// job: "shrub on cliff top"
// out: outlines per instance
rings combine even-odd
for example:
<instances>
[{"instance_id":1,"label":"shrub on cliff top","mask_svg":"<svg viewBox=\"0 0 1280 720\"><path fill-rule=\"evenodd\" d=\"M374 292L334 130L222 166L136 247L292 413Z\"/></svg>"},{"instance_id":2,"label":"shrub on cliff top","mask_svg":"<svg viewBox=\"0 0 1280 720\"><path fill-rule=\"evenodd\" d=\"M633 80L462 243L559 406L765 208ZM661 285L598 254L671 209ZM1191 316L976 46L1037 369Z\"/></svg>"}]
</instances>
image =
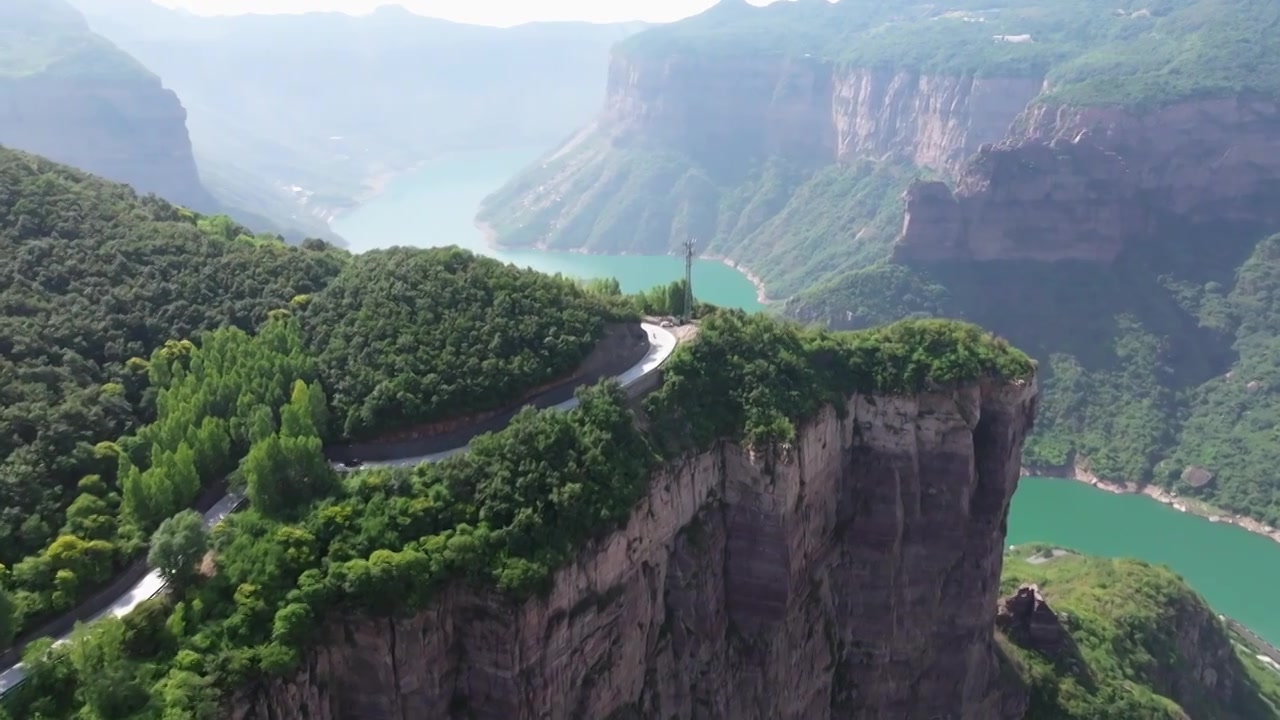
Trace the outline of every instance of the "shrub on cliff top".
<instances>
[{"instance_id":1,"label":"shrub on cliff top","mask_svg":"<svg viewBox=\"0 0 1280 720\"><path fill-rule=\"evenodd\" d=\"M851 393L910 394L941 386L960 384L986 377L1009 379L1031 376L1035 367L1027 355L971 324L945 320L909 320L865 331L844 333L807 330L764 317L726 311L712 315L702 323L697 342L681 347L666 365L663 387L645 401L660 436L691 439L700 446L722 436L741 438L750 445L793 440L797 421L813 414L825 402L841 407Z\"/></svg>"}]
</instances>

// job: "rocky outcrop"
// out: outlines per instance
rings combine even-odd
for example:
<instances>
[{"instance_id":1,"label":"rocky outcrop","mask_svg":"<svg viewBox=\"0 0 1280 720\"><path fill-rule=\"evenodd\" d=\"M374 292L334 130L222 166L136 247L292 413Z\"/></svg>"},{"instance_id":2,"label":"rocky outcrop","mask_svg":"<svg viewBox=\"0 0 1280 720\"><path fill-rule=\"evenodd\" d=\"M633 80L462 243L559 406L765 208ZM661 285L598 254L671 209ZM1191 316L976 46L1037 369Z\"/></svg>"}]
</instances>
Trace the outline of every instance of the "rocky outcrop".
<instances>
[{"instance_id":1,"label":"rocky outcrop","mask_svg":"<svg viewBox=\"0 0 1280 720\"><path fill-rule=\"evenodd\" d=\"M681 152L714 167L724 164L726 150L733 147L736 157L780 155L799 162L828 163L834 156L836 141L832 120L833 80L830 66L808 59L764 57L742 58L727 63L723 59L674 56L659 62L637 62L617 52L611 60L605 105L596 123L620 143L646 142Z\"/></svg>"},{"instance_id":2,"label":"rocky outcrop","mask_svg":"<svg viewBox=\"0 0 1280 720\"><path fill-rule=\"evenodd\" d=\"M1011 640L1020 646L1053 658L1059 658L1074 648L1071 638L1057 613L1053 611L1035 584L1025 584L1003 601L997 611L996 626Z\"/></svg>"},{"instance_id":3,"label":"rocky outcrop","mask_svg":"<svg viewBox=\"0 0 1280 720\"><path fill-rule=\"evenodd\" d=\"M1049 143L1012 141L982 147L959 180L954 193L944 182L915 182L904 195L905 215L903 230L894 252L896 260L1077 260L1109 262L1119 254L1127 240L1148 231L1152 213L1124 158L1088 142L1069 142L1057 139Z\"/></svg>"},{"instance_id":4,"label":"rocky outcrop","mask_svg":"<svg viewBox=\"0 0 1280 720\"><path fill-rule=\"evenodd\" d=\"M454 586L415 615L399 618L333 617L297 675L248 688L235 699L228 715L238 720L472 717L508 720L555 718L946 718L984 720L1023 717L1027 695L999 671L992 629L1009 501L1018 479L1020 450L1037 408L1035 383L973 386L906 397L854 396L840 412L829 406L802 427L794 444L758 454L728 441L669 465L652 478L650 493L624 528L583 549L574 564L557 572L550 595L518 605L474 588Z\"/></svg>"},{"instance_id":5,"label":"rocky outcrop","mask_svg":"<svg viewBox=\"0 0 1280 720\"><path fill-rule=\"evenodd\" d=\"M161 81L125 53L92 32L76 11L59 0L48 4L20 3L7 10L5 22L24 22L23 31L44 37L53 46L46 51L63 54L38 71L6 75L0 67L0 145L37 154L133 187L140 193L154 193L171 201L204 212L217 212L218 205L200 182L186 126L186 112L176 95L162 86ZM42 15L50 6L57 9L56 15ZM0 45L14 40L0 36Z\"/></svg>"},{"instance_id":6,"label":"rocky outcrop","mask_svg":"<svg viewBox=\"0 0 1280 720\"><path fill-rule=\"evenodd\" d=\"M822 164L869 158L899 158L950 176L982 145L1005 137L1012 123L1042 88L1040 78L977 78L966 76L943 76L843 67L808 57L755 56L732 59L671 56L660 62L639 62L617 53L611 64L607 100L599 124L625 143L642 139L685 152L714 166L719 153L730 147L737 156L779 157Z\"/></svg>"},{"instance_id":7,"label":"rocky outcrop","mask_svg":"<svg viewBox=\"0 0 1280 720\"><path fill-rule=\"evenodd\" d=\"M1013 121L1040 92L1043 84L1040 78L985 78L919 75L915 73L856 70L840 73L835 89L834 120L837 132L837 157L841 159L902 157L919 167L931 169L948 177L957 176L966 160L984 144L994 142L1006 136Z\"/></svg>"},{"instance_id":8,"label":"rocky outcrop","mask_svg":"<svg viewBox=\"0 0 1280 720\"><path fill-rule=\"evenodd\" d=\"M1276 100L1243 96L1183 102L1149 110L1036 104L1023 113L1009 138L982 150L964 166L953 192L936 184L919 184L906 194L906 218L894 258L902 260L1078 260L1110 262L1127 244L1169 224L1229 223L1273 229L1280 224L1280 104Z\"/></svg>"}]
</instances>

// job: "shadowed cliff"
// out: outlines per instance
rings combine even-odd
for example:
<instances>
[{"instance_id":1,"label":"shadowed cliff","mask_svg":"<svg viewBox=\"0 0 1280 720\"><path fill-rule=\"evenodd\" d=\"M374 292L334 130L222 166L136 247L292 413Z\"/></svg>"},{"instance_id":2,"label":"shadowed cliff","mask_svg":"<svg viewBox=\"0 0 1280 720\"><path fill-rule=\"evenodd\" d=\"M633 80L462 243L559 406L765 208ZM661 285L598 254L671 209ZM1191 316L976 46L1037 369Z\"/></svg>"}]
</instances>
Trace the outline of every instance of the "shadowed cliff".
<instances>
[{"instance_id":1,"label":"shadowed cliff","mask_svg":"<svg viewBox=\"0 0 1280 720\"><path fill-rule=\"evenodd\" d=\"M92 33L80 13L62 0L7 0L0 9L0 144L40 155L133 187L140 193L151 193L202 212L216 212L219 206L200 182L186 126L186 113L177 96L146 68L103 38Z\"/></svg>"}]
</instances>

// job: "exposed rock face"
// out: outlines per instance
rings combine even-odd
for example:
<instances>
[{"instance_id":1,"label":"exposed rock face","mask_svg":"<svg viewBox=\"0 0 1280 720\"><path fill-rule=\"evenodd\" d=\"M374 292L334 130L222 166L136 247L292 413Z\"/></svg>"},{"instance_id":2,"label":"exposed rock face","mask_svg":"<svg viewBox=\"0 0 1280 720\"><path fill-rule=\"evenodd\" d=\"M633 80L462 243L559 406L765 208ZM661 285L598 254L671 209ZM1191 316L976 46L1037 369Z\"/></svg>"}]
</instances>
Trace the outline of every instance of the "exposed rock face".
<instances>
[{"instance_id":1,"label":"exposed rock face","mask_svg":"<svg viewBox=\"0 0 1280 720\"><path fill-rule=\"evenodd\" d=\"M600 125L626 141L637 138L655 141L714 164L708 153L723 152L762 157L777 155L819 163L894 156L949 175L983 144L1005 137L1012 123L1041 89L1042 80L930 76L913 73L839 68L816 59L759 57L738 59L671 57L661 64L636 63L624 55L615 55L610 70L608 95Z\"/></svg>"},{"instance_id":2,"label":"exposed rock face","mask_svg":"<svg viewBox=\"0 0 1280 720\"><path fill-rule=\"evenodd\" d=\"M1059 657L1070 647L1072 642L1057 613L1053 611L1035 584L1024 584L1013 594L1001 603L996 616L996 626L1013 641L1021 646L1051 657Z\"/></svg>"},{"instance_id":3,"label":"exposed rock face","mask_svg":"<svg viewBox=\"0 0 1280 720\"><path fill-rule=\"evenodd\" d=\"M1081 260L1109 262L1123 249L1126 240L1146 232L1151 221L1150 210L1124 158L1086 142L1073 143L1056 140L1050 143L1006 141L996 146L984 146L968 165L954 193L942 182L915 182L904 196L906 210L903 232L895 249L895 260Z\"/></svg>"},{"instance_id":4,"label":"exposed rock face","mask_svg":"<svg viewBox=\"0 0 1280 720\"><path fill-rule=\"evenodd\" d=\"M1151 233L1159 220L1183 223L1228 222L1273 227L1280 224L1280 104L1271 99L1239 97L1177 103L1147 112L1113 107L1078 108L1035 104L1020 118L1011 137L992 147L985 147L967 163L952 193L938 186L918 186L906 195L906 219L895 257L902 260L980 259L1079 260L1111 262L1129 240Z\"/></svg>"},{"instance_id":5,"label":"exposed rock face","mask_svg":"<svg viewBox=\"0 0 1280 720\"><path fill-rule=\"evenodd\" d=\"M611 61L606 99L599 125L624 142L642 140L666 146L716 166L721 160L719 153L731 151L739 155L781 155L800 161L820 162L834 157L835 139L832 124L832 79L830 69L821 63L802 59L746 58L732 62L675 56L660 64L638 64L616 53Z\"/></svg>"},{"instance_id":6,"label":"exposed rock face","mask_svg":"<svg viewBox=\"0 0 1280 720\"><path fill-rule=\"evenodd\" d=\"M229 714L238 720L417 718L732 718L744 720L784 718L940 718L984 720L1021 717L1027 706L1024 690L1005 686L998 669L992 627L1009 501L1018 480L1020 448L1036 411L1035 383L976 386L909 397L853 397L841 416L830 406L803 427L795 444L763 458L728 442L673 464L652 479L650 496L638 506L625 528L584 549L576 562L558 573L549 597L518 605L459 586L407 619L337 618L295 677L245 689Z\"/></svg>"},{"instance_id":7,"label":"exposed rock face","mask_svg":"<svg viewBox=\"0 0 1280 720\"><path fill-rule=\"evenodd\" d=\"M144 74L127 80L34 76L0 80L0 144L34 153L134 187L140 193L154 193L171 201L202 211L212 211L218 206L200 182L187 130L185 110L174 93L163 88L158 78Z\"/></svg>"},{"instance_id":8,"label":"exposed rock face","mask_svg":"<svg viewBox=\"0 0 1280 720\"><path fill-rule=\"evenodd\" d=\"M949 177L959 174L964 162L983 145L1005 137L1012 122L1041 91L1043 82L1037 78L985 78L924 76L912 73L894 73L860 70L841 74L835 89L834 121L837 129L839 159L900 156L920 167L933 169Z\"/></svg>"}]
</instances>

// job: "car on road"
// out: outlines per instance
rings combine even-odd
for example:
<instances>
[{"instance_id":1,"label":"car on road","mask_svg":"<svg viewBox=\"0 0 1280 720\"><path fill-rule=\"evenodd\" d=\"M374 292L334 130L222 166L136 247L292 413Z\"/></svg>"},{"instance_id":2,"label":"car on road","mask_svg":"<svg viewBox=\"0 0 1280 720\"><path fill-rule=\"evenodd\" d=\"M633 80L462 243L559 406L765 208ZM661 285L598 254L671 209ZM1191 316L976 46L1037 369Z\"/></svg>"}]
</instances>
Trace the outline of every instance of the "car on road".
<instances>
[{"instance_id":1,"label":"car on road","mask_svg":"<svg viewBox=\"0 0 1280 720\"><path fill-rule=\"evenodd\" d=\"M349 458L341 461L341 465L346 468L355 468L360 467L363 463L360 459L356 458Z\"/></svg>"}]
</instances>

